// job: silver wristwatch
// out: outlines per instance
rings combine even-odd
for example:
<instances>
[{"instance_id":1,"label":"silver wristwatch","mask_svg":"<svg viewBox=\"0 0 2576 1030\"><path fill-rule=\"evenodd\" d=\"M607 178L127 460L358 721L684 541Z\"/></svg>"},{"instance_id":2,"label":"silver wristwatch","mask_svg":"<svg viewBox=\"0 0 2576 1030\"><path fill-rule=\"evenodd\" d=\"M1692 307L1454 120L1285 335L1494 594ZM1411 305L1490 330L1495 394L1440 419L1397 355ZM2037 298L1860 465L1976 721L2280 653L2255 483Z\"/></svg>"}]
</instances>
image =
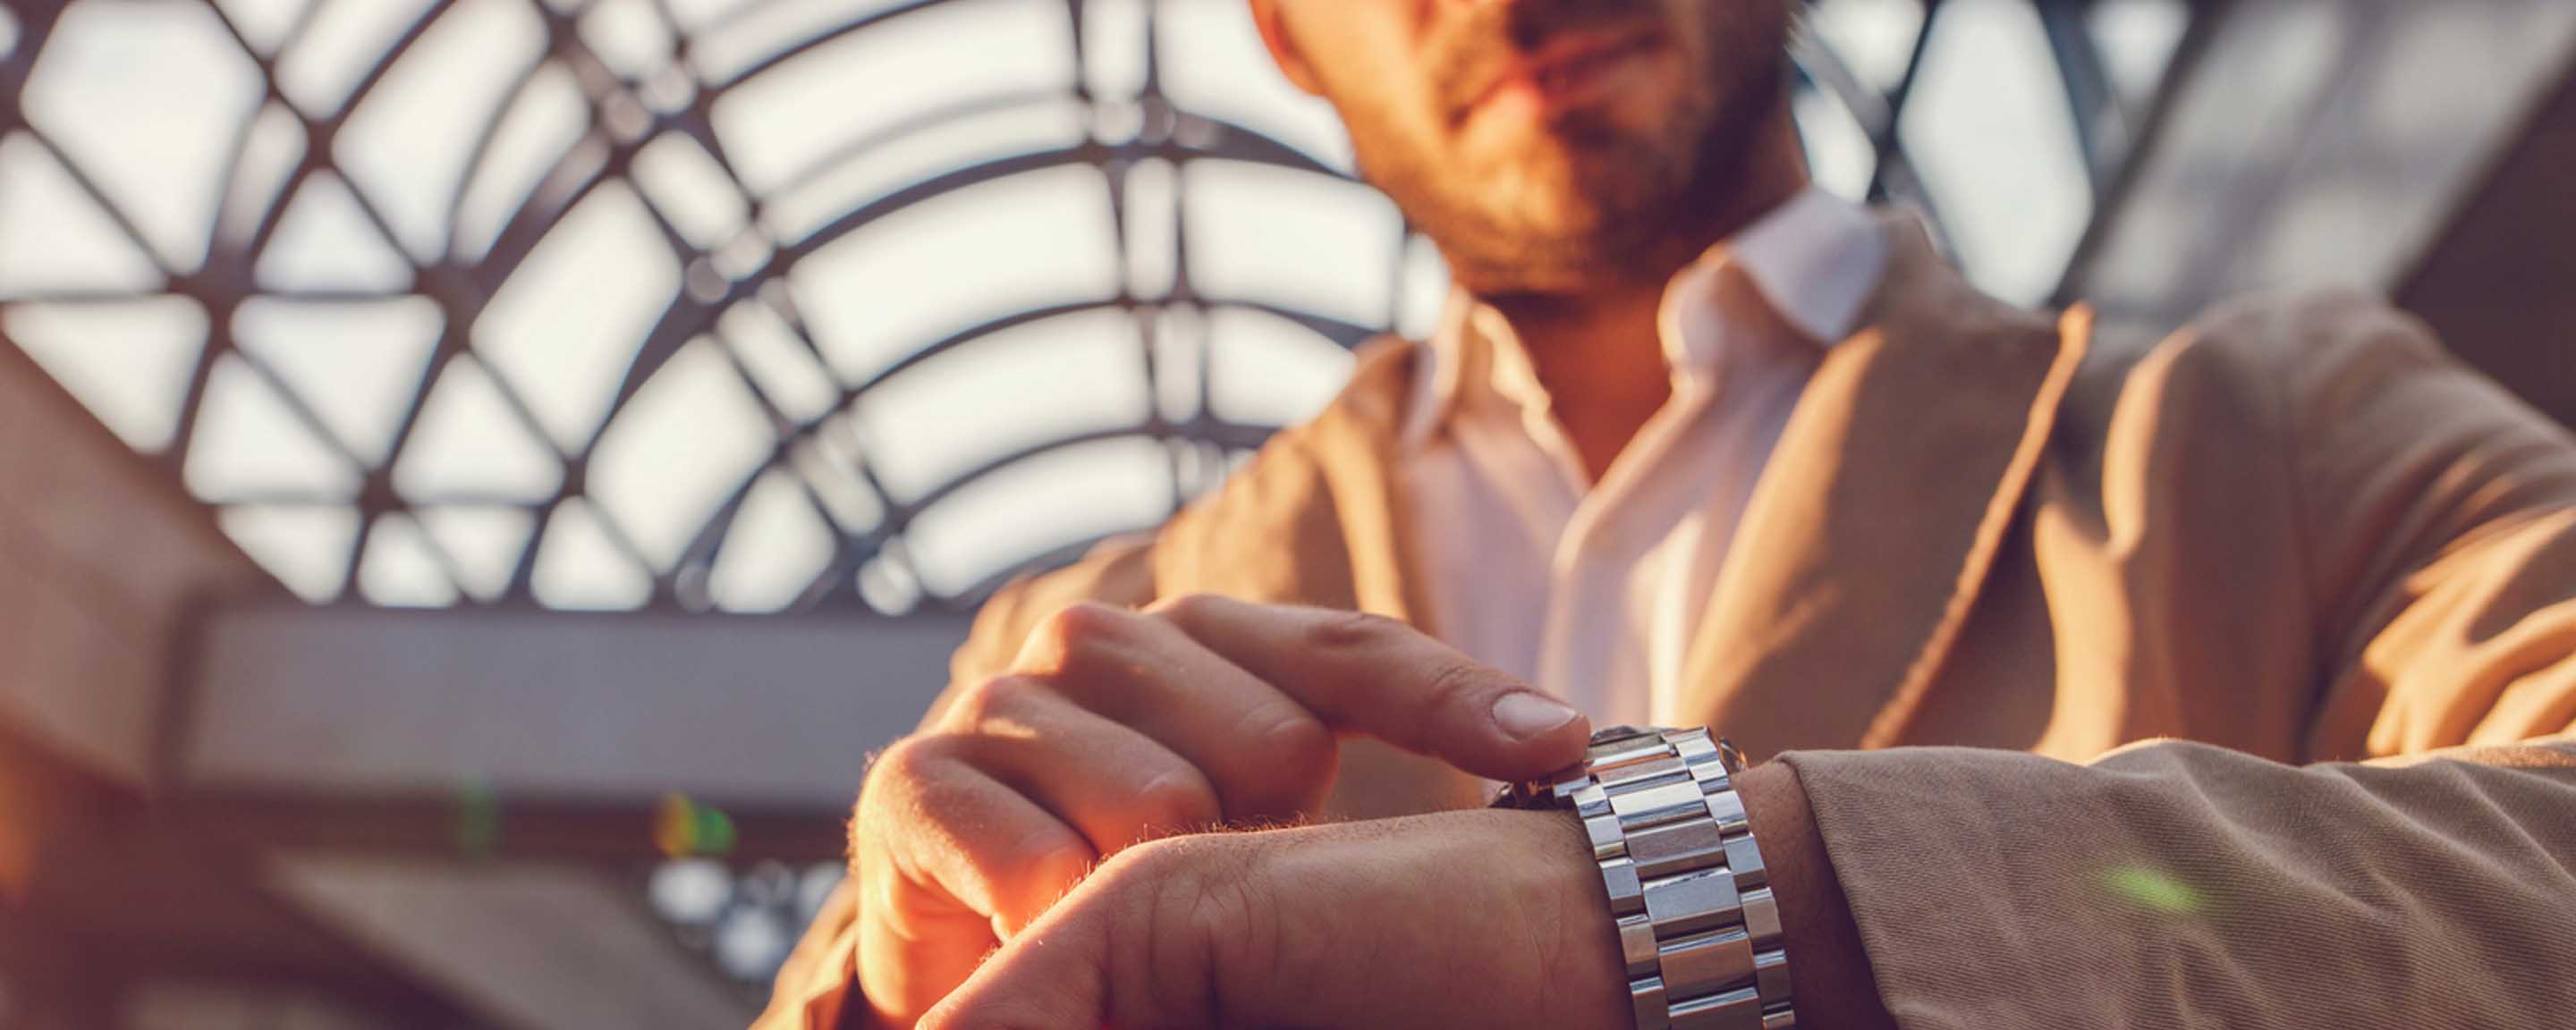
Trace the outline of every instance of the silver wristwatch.
<instances>
[{"instance_id":1,"label":"silver wristwatch","mask_svg":"<svg viewBox=\"0 0 2576 1030\"><path fill-rule=\"evenodd\" d=\"M1599 730L1591 738L1587 761L1548 780L1508 785L1496 800L1498 807L1574 810L1588 832L1616 921L1638 1030L1789 1030L1796 1025L1779 915L1733 776L1745 767L1739 752L1704 729L1641 729L1623 726Z\"/></svg>"}]
</instances>

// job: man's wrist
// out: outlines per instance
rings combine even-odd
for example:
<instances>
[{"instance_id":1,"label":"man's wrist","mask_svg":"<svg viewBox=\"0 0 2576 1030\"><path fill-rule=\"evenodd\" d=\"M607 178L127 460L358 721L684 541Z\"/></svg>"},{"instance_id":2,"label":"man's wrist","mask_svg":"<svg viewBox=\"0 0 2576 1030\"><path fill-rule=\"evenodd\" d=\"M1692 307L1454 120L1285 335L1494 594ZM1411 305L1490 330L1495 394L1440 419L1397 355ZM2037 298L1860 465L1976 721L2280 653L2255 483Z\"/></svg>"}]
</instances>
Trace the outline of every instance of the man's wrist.
<instances>
[{"instance_id":1,"label":"man's wrist","mask_svg":"<svg viewBox=\"0 0 2576 1030\"><path fill-rule=\"evenodd\" d=\"M1579 1017L1569 1025L1607 1030L1633 1030L1635 1022L1618 927L1586 831L1580 822L1561 812L1496 812L1544 835L1537 848L1550 864L1552 882L1559 883L1555 945L1541 974L1552 978L1566 993Z\"/></svg>"},{"instance_id":2,"label":"man's wrist","mask_svg":"<svg viewBox=\"0 0 2576 1030\"><path fill-rule=\"evenodd\" d=\"M1782 921L1783 945L1788 963L1801 1030L1895 1030L1897 1024L1880 999L1872 967L1802 786L1790 766L1774 762L1747 770L1733 779L1754 835L1759 844Z\"/></svg>"}]
</instances>

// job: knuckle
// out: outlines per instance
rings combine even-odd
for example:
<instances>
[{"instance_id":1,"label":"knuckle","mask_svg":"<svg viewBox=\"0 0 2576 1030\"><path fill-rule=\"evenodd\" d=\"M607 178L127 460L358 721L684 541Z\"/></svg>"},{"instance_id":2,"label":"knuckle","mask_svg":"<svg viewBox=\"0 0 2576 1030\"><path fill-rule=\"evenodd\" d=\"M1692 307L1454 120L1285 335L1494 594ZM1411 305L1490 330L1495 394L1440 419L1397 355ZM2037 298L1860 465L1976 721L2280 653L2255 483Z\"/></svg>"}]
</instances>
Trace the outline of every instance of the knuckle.
<instances>
[{"instance_id":1,"label":"knuckle","mask_svg":"<svg viewBox=\"0 0 2576 1030\"><path fill-rule=\"evenodd\" d=\"M1262 765L1271 771L1283 790L1292 794L1301 794L1317 782L1330 777L1338 766L1339 742L1333 732L1317 719L1302 714L1283 721L1267 732L1262 741Z\"/></svg>"},{"instance_id":2,"label":"knuckle","mask_svg":"<svg viewBox=\"0 0 2576 1030\"><path fill-rule=\"evenodd\" d=\"M1315 619L1306 633L1309 645L1319 648L1338 650L1376 646L1413 630L1404 623L1380 614L1356 611L1334 611Z\"/></svg>"},{"instance_id":3,"label":"knuckle","mask_svg":"<svg viewBox=\"0 0 2576 1030\"><path fill-rule=\"evenodd\" d=\"M948 717L944 722L948 725L970 730L987 726L997 718L1005 718L1023 706L1038 687L1023 675L1001 675L971 684L961 691L951 704Z\"/></svg>"},{"instance_id":4,"label":"knuckle","mask_svg":"<svg viewBox=\"0 0 2576 1030\"><path fill-rule=\"evenodd\" d=\"M948 741L940 735L918 735L899 739L874 757L865 776L850 830L853 854L866 842L884 843L888 836L912 821L925 806L925 797L935 793L942 766L953 759Z\"/></svg>"},{"instance_id":5,"label":"knuckle","mask_svg":"<svg viewBox=\"0 0 2576 1030\"><path fill-rule=\"evenodd\" d=\"M899 739L878 754L870 766L862 796L879 793L888 787L920 780L931 765L947 757L941 738L933 735L917 735Z\"/></svg>"},{"instance_id":6,"label":"knuckle","mask_svg":"<svg viewBox=\"0 0 2576 1030\"><path fill-rule=\"evenodd\" d=\"M1223 813L1212 786L1205 776L1191 769L1184 768L1170 771L1149 781L1136 791L1133 801L1148 836L1155 837L1205 828L1221 822Z\"/></svg>"},{"instance_id":7,"label":"knuckle","mask_svg":"<svg viewBox=\"0 0 2576 1030\"><path fill-rule=\"evenodd\" d=\"M1030 641L1024 653L1020 671L1036 675L1062 674L1079 666L1089 654L1124 639L1131 633L1130 620L1137 618L1136 613L1098 602L1082 601L1058 610L1045 617L1032 629Z\"/></svg>"},{"instance_id":8,"label":"knuckle","mask_svg":"<svg viewBox=\"0 0 2576 1030\"><path fill-rule=\"evenodd\" d=\"M1078 835L1060 826L1031 834L1015 843L1010 852L1010 861L1028 882L1039 884L1059 893L1082 881L1092 870L1097 856Z\"/></svg>"},{"instance_id":9,"label":"knuckle","mask_svg":"<svg viewBox=\"0 0 2576 1030\"><path fill-rule=\"evenodd\" d=\"M1147 608L1148 613L1177 625L1186 626L1202 623L1212 615L1215 607L1224 603L1223 599L1215 595L1203 593L1186 593L1162 599Z\"/></svg>"}]
</instances>

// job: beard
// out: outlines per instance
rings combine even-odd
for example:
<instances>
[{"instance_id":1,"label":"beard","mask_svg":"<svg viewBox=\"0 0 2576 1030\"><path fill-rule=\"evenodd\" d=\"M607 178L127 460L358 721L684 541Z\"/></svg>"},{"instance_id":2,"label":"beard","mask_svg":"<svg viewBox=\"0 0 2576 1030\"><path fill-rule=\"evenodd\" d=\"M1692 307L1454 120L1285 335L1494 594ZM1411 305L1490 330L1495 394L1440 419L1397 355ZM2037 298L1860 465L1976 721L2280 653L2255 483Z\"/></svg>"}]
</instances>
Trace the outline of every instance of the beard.
<instances>
[{"instance_id":1,"label":"beard","mask_svg":"<svg viewBox=\"0 0 2576 1030\"><path fill-rule=\"evenodd\" d=\"M1594 108L1563 112L1516 146L1469 164L1440 154L1441 133L1403 130L1386 111L1363 105L1345 112L1361 169L1443 253L1459 283L1480 296L1575 293L1606 282L1668 274L1715 242L1709 230L1734 210L1772 120L1786 115L1785 6L1732 0L1684 0L1729 8L1730 13L1707 12L1698 32L1676 17L1673 46L1693 71L1681 92L1646 120ZM1654 0L1568 0L1491 6L1460 20L1435 51L1436 89L1445 111L1465 112L1512 54L1534 49L1557 31L1656 16Z\"/></svg>"}]
</instances>

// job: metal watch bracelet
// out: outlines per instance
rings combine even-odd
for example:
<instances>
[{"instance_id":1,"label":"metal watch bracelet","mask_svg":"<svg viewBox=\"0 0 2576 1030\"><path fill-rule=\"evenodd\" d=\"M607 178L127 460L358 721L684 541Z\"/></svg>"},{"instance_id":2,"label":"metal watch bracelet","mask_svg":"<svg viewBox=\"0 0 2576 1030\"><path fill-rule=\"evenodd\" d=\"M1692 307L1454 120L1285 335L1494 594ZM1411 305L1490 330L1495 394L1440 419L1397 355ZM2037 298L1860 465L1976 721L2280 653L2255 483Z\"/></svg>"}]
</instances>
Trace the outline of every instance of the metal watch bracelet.
<instances>
[{"instance_id":1,"label":"metal watch bracelet","mask_svg":"<svg viewBox=\"0 0 2576 1030\"><path fill-rule=\"evenodd\" d=\"M1650 1030L1791 1030L1796 1023L1777 907L1733 777L1745 767L1738 751L1703 728L1657 730L1622 726L1599 730L1591 738L1587 761L1548 780L1506 786L1495 802L1500 807L1574 811L1586 827L1617 924L1638 1029Z\"/></svg>"}]
</instances>

